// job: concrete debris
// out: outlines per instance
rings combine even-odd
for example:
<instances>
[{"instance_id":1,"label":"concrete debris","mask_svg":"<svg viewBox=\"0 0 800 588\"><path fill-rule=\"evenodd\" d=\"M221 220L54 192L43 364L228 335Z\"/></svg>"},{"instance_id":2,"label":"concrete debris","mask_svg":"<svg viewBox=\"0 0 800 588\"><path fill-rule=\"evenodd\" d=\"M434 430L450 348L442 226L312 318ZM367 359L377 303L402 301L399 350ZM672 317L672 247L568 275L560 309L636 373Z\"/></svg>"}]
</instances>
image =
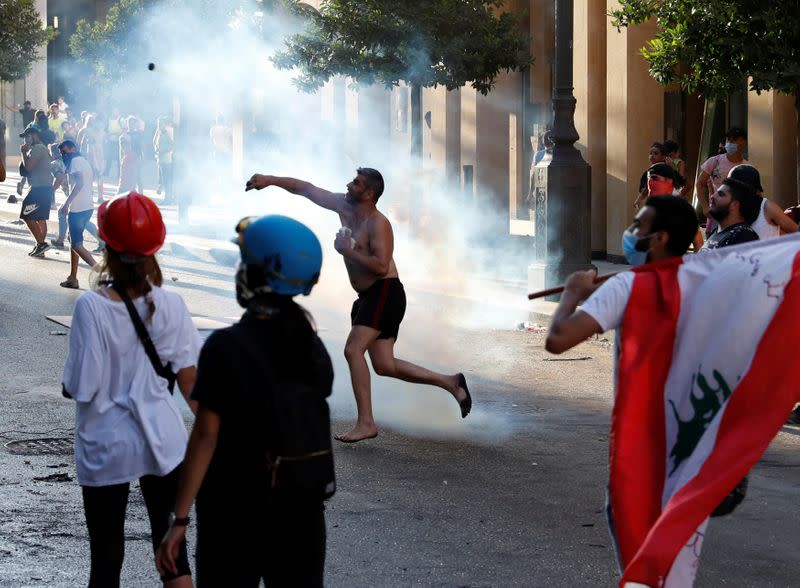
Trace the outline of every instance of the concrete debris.
<instances>
[{"instance_id":1,"label":"concrete debris","mask_svg":"<svg viewBox=\"0 0 800 588\"><path fill-rule=\"evenodd\" d=\"M34 481L55 482L71 482L73 479L69 474L65 473L57 473L46 476L33 478Z\"/></svg>"},{"instance_id":2,"label":"concrete debris","mask_svg":"<svg viewBox=\"0 0 800 588\"><path fill-rule=\"evenodd\" d=\"M525 331L537 333L547 333L548 327L544 325L538 323L534 323L529 321L518 323L517 328L518 331Z\"/></svg>"}]
</instances>

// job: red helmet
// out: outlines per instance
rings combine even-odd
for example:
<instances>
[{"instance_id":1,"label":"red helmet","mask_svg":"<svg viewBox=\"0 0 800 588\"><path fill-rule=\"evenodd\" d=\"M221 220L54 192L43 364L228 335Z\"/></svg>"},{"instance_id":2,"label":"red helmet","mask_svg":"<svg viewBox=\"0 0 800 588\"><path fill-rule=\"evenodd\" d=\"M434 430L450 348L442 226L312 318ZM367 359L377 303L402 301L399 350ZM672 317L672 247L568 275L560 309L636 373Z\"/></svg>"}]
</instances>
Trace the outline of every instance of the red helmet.
<instances>
[{"instance_id":1,"label":"red helmet","mask_svg":"<svg viewBox=\"0 0 800 588\"><path fill-rule=\"evenodd\" d=\"M152 199L133 191L105 202L98 208L98 224L99 236L112 249L120 254L132 256L150 256L155 254L165 242L166 229L159 209Z\"/></svg>"}]
</instances>

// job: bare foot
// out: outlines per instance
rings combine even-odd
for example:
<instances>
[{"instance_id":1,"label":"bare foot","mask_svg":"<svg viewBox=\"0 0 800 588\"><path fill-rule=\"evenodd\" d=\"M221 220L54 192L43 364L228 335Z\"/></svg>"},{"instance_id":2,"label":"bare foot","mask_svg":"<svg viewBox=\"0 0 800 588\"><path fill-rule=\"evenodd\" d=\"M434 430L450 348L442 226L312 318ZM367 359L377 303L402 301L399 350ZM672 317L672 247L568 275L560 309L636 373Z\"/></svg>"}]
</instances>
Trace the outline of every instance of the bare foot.
<instances>
[{"instance_id":1,"label":"bare foot","mask_svg":"<svg viewBox=\"0 0 800 588\"><path fill-rule=\"evenodd\" d=\"M378 437L378 428L373 424L370 426L366 425L356 424L356 426L350 431L344 434L335 436L334 438L339 441L345 443L353 443L367 439Z\"/></svg>"}]
</instances>

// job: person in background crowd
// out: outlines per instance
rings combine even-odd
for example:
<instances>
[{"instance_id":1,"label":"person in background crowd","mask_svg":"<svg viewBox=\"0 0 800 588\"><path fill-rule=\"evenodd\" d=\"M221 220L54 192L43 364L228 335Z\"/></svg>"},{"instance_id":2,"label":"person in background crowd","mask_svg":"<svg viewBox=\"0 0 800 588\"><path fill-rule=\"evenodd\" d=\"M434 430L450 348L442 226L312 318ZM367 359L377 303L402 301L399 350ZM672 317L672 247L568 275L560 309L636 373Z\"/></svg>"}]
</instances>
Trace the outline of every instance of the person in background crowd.
<instances>
[{"instance_id":1,"label":"person in background crowd","mask_svg":"<svg viewBox=\"0 0 800 588\"><path fill-rule=\"evenodd\" d=\"M174 203L174 196L172 191L173 161L174 141L168 121L165 117L160 117L157 122L157 128L153 138L153 146L158 172L158 181L157 194L161 194L163 188L164 196L164 204L170 204Z\"/></svg>"},{"instance_id":2,"label":"person in background crowd","mask_svg":"<svg viewBox=\"0 0 800 588\"><path fill-rule=\"evenodd\" d=\"M671 166L677 174L675 186L679 191L680 196L688 200L691 192L691 183L687 181L686 170L686 164L680 155L680 148L677 142L672 140L666 140L664 145L668 151L668 155L665 162Z\"/></svg>"},{"instance_id":3,"label":"person in background crowd","mask_svg":"<svg viewBox=\"0 0 800 588\"><path fill-rule=\"evenodd\" d=\"M97 182L98 198L98 203L102 203L104 199L104 192L103 171L105 167L104 154L104 145L105 139L101 124L97 119L96 115L88 114L85 120L85 126L79 133L79 148L81 153L91 165L94 176Z\"/></svg>"},{"instance_id":4,"label":"person in background crowd","mask_svg":"<svg viewBox=\"0 0 800 588\"><path fill-rule=\"evenodd\" d=\"M50 170L54 177L53 188L54 193L60 186L66 198L69 196L68 176L66 170L62 157L57 145L51 145L51 155ZM54 248L61 250L66 250L65 240L68 232L68 225L67 214L64 210L59 210L58 215L58 237L50 240L50 245ZM98 247L91 252L93 253L102 253L104 250L104 246L99 236L97 227L90 219L86 225L85 229L99 241Z\"/></svg>"},{"instance_id":5,"label":"person in background crowd","mask_svg":"<svg viewBox=\"0 0 800 588\"><path fill-rule=\"evenodd\" d=\"M67 140L77 143L78 142L77 135L75 128L71 122L68 120L63 122L62 129L62 140Z\"/></svg>"},{"instance_id":6,"label":"person in background crowd","mask_svg":"<svg viewBox=\"0 0 800 588\"><path fill-rule=\"evenodd\" d=\"M651 166L647 171L648 177L647 185L648 197L653 196L669 196L682 197L674 183L679 176L674 167L670 165L665 161ZM693 251L698 252L704 243L702 232L698 229L693 242Z\"/></svg>"},{"instance_id":7,"label":"person in background crowd","mask_svg":"<svg viewBox=\"0 0 800 588\"><path fill-rule=\"evenodd\" d=\"M39 136L41 143L47 146L55 141L55 136L49 128L46 114L42 111L34 111L34 120L25 126L25 130L30 127L35 125L39 130ZM17 195L21 196L28 178L24 175L22 175L16 186L16 191ZM14 203L18 199L12 195L8 203Z\"/></svg>"},{"instance_id":8,"label":"person in background crowd","mask_svg":"<svg viewBox=\"0 0 800 588\"><path fill-rule=\"evenodd\" d=\"M63 137L63 126L66 119L61 117L58 104L53 103L49 106L48 128L53 132L56 137L57 141L61 141Z\"/></svg>"},{"instance_id":9,"label":"person in background crowd","mask_svg":"<svg viewBox=\"0 0 800 588\"><path fill-rule=\"evenodd\" d=\"M733 167L748 162L743 158L747 145L747 133L743 128L734 126L730 128L726 134L725 153L713 156L706 160L701 166L701 170L695 185L699 202L705 215L709 217L709 196L717 192ZM707 223L706 231L709 236L714 229L714 222Z\"/></svg>"},{"instance_id":10,"label":"person in background crowd","mask_svg":"<svg viewBox=\"0 0 800 588\"><path fill-rule=\"evenodd\" d=\"M647 190L647 196L666 195L676 195L675 181L677 174L673 167L664 162L660 162L650 166L646 172L647 176L646 188Z\"/></svg>"},{"instance_id":11,"label":"person in background crowd","mask_svg":"<svg viewBox=\"0 0 800 588\"><path fill-rule=\"evenodd\" d=\"M36 126L31 125L19 136L25 140L20 149L23 165L28 174L28 180L31 186L29 192L23 201L20 217L25 223L35 240L35 245L29 254L31 257L44 258L45 251L51 247L46 241L47 233L47 224L53 199L53 178L49 168L50 156L47 147L41 143L39 130Z\"/></svg>"},{"instance_id":12,"label":"person in background crowd","mask_svg":"<svg viewBox=\"0 0 800 588\"><path fill-rule=\"evenodd\" d=\"M183 300L176 294L162 289L163 276L155 256L167 233L158 208L147 197L135 193L104 203L98 212L101 235L108 243L100 274L100 288L83 293L76 301L69 337L69 349L63 376L63 394L75 401L75 463L82 494L91 556L89 588L119 587L125 548L125 524L130 482L137 480L148 512L154 552L168 528L187 439L183 418L171 393L172 383L155 370L155 361L169 371L194 412L196 404L188 398L193 387L201 340ZM166 588L192 587L186 544L181 542L175 572L165 572L160 579ZM154 345L156 357L150 359L133 321L138 320Z\"/></svg>"},{"instance_id":13,"label":"person in background crowd","mask_svg":"<svg viewBox=\"0 0 800 588\"><path fill-rule=\"evenodd\" d=\"M657 142L652 144L648 154L649 164L651 166L655 164L664 162L668 154L667 149L663 144ZM648 194L647 187L647 170L645 170L640 178L638 195L634 202L634 207L638 209L646 198Z\"/></svg>"},{"instance_id":14,"label":"person in background crowd","mask_svg":"<svg viewBox=\"0 0 800 588\"><path fill-rule=\"evenodd\" d=\"M712 232L702 249L708 250L758 240L758 234L749 226L757 219L760 208L760 203L756 196L755 191L747 184L736 179L726 178L718 191L710 196L709 209L709 215L718 223L718 227Z\"/></svg>"},{"instance_id":15,"label":"person in background crowd","mask_svg":"<svg viewBox=\"0 0 800 588\"><path fill-rule=\"evenodd\" d=\"M760 205L758 217L750 226L758 235L760 240L770 239L788 233L793 233L797 231L799 225L776 204L764 197L760 174L755 167L743 163L731 169L727 177L743 182L752 188L755 192Z\"/></svg>"},{"instance_id":16,"label":"person in background crowd","mask_svg":"<svg viewBox=\"0 0 800 588\"><path fill-rule=\"evenodd\" d=\"M135 153L137 160L137 164L135 168L135 182L136 190L143 193L144 189L142 179L142 172L145 161L145 153L144 148L145 144L144 133L145 124L138 116L128 116L128 132L131 144L131 148Z\"/></svg>"},{"instance_id":17,"label":"person in background crowd","mask_svg":"<svg viewBox=\"0 0 800 588\"><path fill-rule=\"evenodd\" d=\"M91 166L80 154L74 142L70 141L64 141L58 145L69 177L70 193L64 204L59 210L59 215L66 215L69 228L71 256L70 261L70 275L59 284L64 288L79 289L77 274L79 259L83 259L92 269L96 264L90 252L84 247L83 233L93 214L92 187L93 180Z\"/></svg>"},{"instance_id":18,"label":"person in background crowd","mask_svg":"<svg viewBox=\"0 0 800 588\"><path fill-rule=\"evenodd\" d=\"M87 118L91 113L85 110L80 112L80 119L77 125L78 133L83 129L85 129L87 125Z\"/></svg>"},{"instance_id":19,"label":"person in background crowd","mask_svg":"<svg viewBox=\"0 0 800 588\"><path fill-rule=\"evenodd\" d=\"M123 120L122 132L119 141L120 176L118 190L118 194L128 192L136 189L136 185L138 174L139 158L133 144L132 135L129 129L130 124L135 124L135 117L131 116Z\"/></svg>"},{"instance_id":20,"label":"person in background crowd","mask_svg":"<svg viewBox=\"0 0 800 588\"><path fill-rule=\"evenodd\" d=\"M25 100L23 104L16 107L5 105L7 110L21 114L22 119L22 124L23 128L27 128L34 120L34 117L36 113L36 109L32 108L31 101Z\"/></svg>"},{"instance_id":21,"label":"person in background crowd","mask_svg":"<svg viewBox=\"0 0 800 588\"><path fill-rule=\"evenodd\" d=\"M120 161L119 155L120 151L119 146L119 139L122 132L122 127L120 121L120 112L118 108L114 107L108 120L105 147L106 147L104 176L114 180L118 179L120 171L119 169Z\"/></svg>"},{"instance_id":22,"label":"person in background crowd","mask_svg":"<svg viewBox=\"0 0 800 588\"><path fill-rule=\"evenodd\" d=\"M534 163L537 164L544 158L548 151L552 151L553 143L551 136L551 132L552 131L548 130L541 134L537 146L537 150L534 155Z\"/></svg>"},{"instance_id":23,"label":"person in background crowd","mask_svg":"<svg viewBox=\"0 0 800 588\"><path fill-rule=\"evenodd\" d=\"M49 146L57 143L58 139L56 134L50 129L48 116L44 111L40 110L36 112L36 119L34 124L39 128L42 143Z\"/></svg>"},{"instance_id":24,"label":"person in background crowd","mask_svg":"<svg viewBox=\"0 0 800 588\"><path fill-rule=\"evenodd\" d=\"M64 96L59 96L56 103L59 112L59 116L66 121L69 117L69 104L65 100Z\"/></svg>"}]
</instances>

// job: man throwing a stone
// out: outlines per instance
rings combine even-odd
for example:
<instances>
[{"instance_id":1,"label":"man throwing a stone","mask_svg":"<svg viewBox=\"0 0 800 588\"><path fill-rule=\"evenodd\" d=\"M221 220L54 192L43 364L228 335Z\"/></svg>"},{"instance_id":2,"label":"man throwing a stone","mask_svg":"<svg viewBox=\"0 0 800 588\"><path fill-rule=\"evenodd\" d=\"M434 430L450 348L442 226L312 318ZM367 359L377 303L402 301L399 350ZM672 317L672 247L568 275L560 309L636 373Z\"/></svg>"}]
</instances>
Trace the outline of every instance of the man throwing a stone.
<instances>
[{"instance_id":1,"label":"man throwing a stone","mask_svg":"<svg viewBox=\"0 0 800 588\"><path fill-rule=\"evenodd\" d=\"M375 169L359 168L356 176L347 186L347 194L335 194L298 179L254 174L245 186L247 190L276 186L294 194L304 196L314 203L339 214L343 228L335 240L334 247L343 257L351 284L358 294L351 311L352 328L345 344L345 356L349 367L358 413L357 423L352 430L334 438L343 442L354 442L376 437L378 433L372 410L370 372L364 355L368 352L374 370L379 375L397 378L405 381L437 386L449 392L459 403L462 419L471 411L471 397L463 374L444 375L394 357L394 347L406 306L406 298L393 257L393 233L390 221L375 207L384 189L383 176Z\"/></svg>"}]
</instances>

